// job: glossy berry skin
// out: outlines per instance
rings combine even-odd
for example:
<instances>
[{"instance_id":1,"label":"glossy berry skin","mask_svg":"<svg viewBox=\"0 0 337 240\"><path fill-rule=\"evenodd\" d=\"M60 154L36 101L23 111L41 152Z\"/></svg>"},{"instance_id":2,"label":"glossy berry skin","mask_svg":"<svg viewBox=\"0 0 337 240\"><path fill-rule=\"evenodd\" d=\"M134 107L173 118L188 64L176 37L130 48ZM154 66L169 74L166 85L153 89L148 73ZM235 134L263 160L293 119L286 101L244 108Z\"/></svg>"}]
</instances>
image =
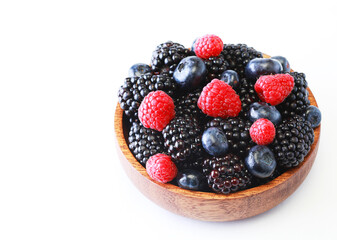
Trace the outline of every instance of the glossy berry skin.
<instances>
[{"instance_id":1,"label":"glossy berry skin","mask_svg":"<svg viewBox=\"0 0 337 240\"><path fill-rule=\"evenodd\" d=\"M211 127L207 129L203 132L202 139L202 144L207 153L213 156L222 156L228 151L229 145L228 147L228 142L225 134L222 130L216 127Z\"/></svg>"},{"instance_id":2,"label":"glossy berry skin","mask_svg":"<svg viewBox=\"0 0 337 240\"><path fill-rule=\"evenodd\" d=\"M310 105L306 110L305 114L306 118L307 121L310 122L312 127L315 128L319 126L321 122L321 113L319 109L316 106Z\"/></svg>"},{"instance_id":3,"label":"glossy berry skin","mask_svg":"<svg viewBox=\"0 0 337 240\"><path fill-rule=\"evenodd\" d=\"M206 179L202 173L198 171L191 169L186 169L181 172L178 172L177 177L176 175L176 180L179 187L185 189L199 191L204 189L206 185Z\"/></svg>"},{"instance_id":4,"label":"glossy berry skin","mask_svg":"<svg viewBox=\"0 0 337 240\"><path fill-rule=\"evenodd\" d=\"M140 77L144 74L146 73L150 73L151 71L151 67L149 65L141 63L137 63L137 64L132 65L129 70L128 73L129 77Z\"/></svg>"},{"instance_id":5,"label":"glossy berry skin","mask_svg":"<svg viewBox=\"0 0 337 240\"><path fill-rule=\"evenodd\" d=\"M155 155L150 157L146 163L146 170L149 176L154 180L158 182L165 183L172 181L176 176L178 171L176 166L172 161L170 156L163 154L159 153Z\"/></svg>"},{"instance_id":6,"label":"glossy berry skin","mask_svg":"<svg viewBox=\"0 0 337 240\"><path fill-rule=\"evenodd\" d=\"M195 56L192 56L182 59L176 68L173 74L173 78L177 85L180 92L190 92L204 85L206 80L207 71L205 63L199 58Z\"/></svg>"},{"instance_id":7,"label":"glossy berry skin","mask_svg":"<svg viewBox=\"0 0 337 240\"><path fill-rule=\"evenodd\" d=\"M282 118L280 113L276 108L276 107L264 102L255 102L250 105L248 113L248 116L251 122L255 122L257 120L261 118L264 118L270 120L274 125L278 125L281 122Z\"/></svg>"},{"instance_id":8,"label":"glossy berry skin","mask_svg":"<svg viewBox=\"0 0 337 240\"><path fill-rule=\"evenodd\" d=\"M224 81L226 83L232 87L232 88L236 90L240 88L240 83L238 74L235 71L231 70L225 70L221 75L221 76L220 80Z\"/></svg>"},{"instance_id":9,"label":"glossy berry skin","mask_svg":"<svg viewBox=\"0 0 337 240\"><path fill-rule=\"evenodd\" d=\"M274 56L270 58L273 59L274 59L280 62L283 68L283 72L286 73L290 73L291 67L290 69L290 65L288 61L285 57L279 56Z\"/></svg>"},{"instance_id":10,"label":"glossy berry skin","mask_svg":"<svg viewBox=\"0 0 337 240\"><path fill-rule=\"evenodd\" d=\"M259 145L255 145L257 146L252 147L249 152L247 157L245 159L245 164L249 172L256 177L261 178L265 178L270 177L273 173L275 169L277 164L273 153L268 147Z\"/></svg>"},{"instance_id":11,"label":"glossy berry skin","mask_svg":"<svg viewBox=\"0 0 337 240\"><path fill-rule=\"evenodd\" d=\"M250 61L249 61L245 68L245 74L246 78L250 80L251 82L255 82L261 75L265 75L276 74L281 73L283 70L282 66L280 62L274 59L266 58L256 58Z\"/></svg>"}]
</instances>

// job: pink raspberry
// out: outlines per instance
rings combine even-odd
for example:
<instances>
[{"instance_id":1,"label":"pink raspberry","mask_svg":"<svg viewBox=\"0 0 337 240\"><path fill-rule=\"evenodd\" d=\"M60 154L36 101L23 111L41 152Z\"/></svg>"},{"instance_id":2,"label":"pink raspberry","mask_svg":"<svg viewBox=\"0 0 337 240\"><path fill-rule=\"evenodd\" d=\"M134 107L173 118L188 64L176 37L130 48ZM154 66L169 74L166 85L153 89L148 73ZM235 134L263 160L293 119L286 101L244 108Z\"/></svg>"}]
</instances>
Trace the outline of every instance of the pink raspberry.
<instances>
[{"instance_id":1,"label":"pink raspberry","mask_svg":"<svg viewBox=\"0 0 337 240\"><path fill-rule=\"evenodd\" d=\"M249 132L251 137L253 141L259 145L267 145L273 142L276 132L274 125L271 121L267 119L262 118L255 121L250 128Z\"/></svg>"},{"instance_id":2,"label":"pink raspberry","mask_svg":"<svg viewBox=\"0 0 337 240\"><path fill-rule=\"evenodd\" d=\"M236 117L241 110L241 103L240 98L232 88L231 86L224 82L217 79L214 79L204 87L202 92L198 100L198 107L206 114L213 117L222 117L220 118Z\"/></svg>"},{"instance_id":3,"label":"pink raspberry","mask_svg":"<svg viewBox=\"0 0 337 240\"><path fill-rule=\"evenodd\" d=\"M260 76L258 80L256 82L254 88L258 95L261 100L271 104L272 105L277 105L284 101L284 100L291 92L294 86L294 78L289 74L277 74L275 75L268 75Z\"/></svg>"},{"instance_id":4,"label":"pink raspberry","mask_svg":"<svg viewBox=\"0 0 337 240\"><path fill-rule=\"evenodd\" d=\"M221 39L217 36L212 34L208 34L204 36L199 38L198 38L194 44L194 50L197 56L201 58L207 59L211 57L215 57L219 55L223 49L223 43Z\"/></svg>"},{"instance_id":5,"label":"pink raspberry","mask_svg":"<svg viewBox=\"0 0 337 240\"><path fill-rule=\"evenodd\" d=\"M166 183L172 181L176 176L178 171L176 166L172 161L170 156L163 154L159 153L150 157L146 163L146 170L149 176L154 180L162 183Z\"/></svg>"},{"instance_id":6,"label":"pink raspberry","mask_svg":"<svg viewBox=\"0 0 337 240\"><path fill-rule=\"evenodd\" d=\"M143 100L138 110L138 116L140 120L144 127L153 129L158 131L162 131L166 126L175 116L174 103L171 97L162 91L153 91L148 94Z\"/></svg>"}]
</instances>

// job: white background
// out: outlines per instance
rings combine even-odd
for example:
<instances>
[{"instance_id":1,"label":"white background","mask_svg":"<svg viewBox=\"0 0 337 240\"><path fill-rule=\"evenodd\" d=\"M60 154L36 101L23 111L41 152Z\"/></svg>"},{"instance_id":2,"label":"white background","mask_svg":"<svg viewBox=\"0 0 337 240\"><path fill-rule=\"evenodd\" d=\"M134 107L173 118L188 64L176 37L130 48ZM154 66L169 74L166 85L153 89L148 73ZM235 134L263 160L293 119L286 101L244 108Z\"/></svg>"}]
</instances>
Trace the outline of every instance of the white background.
<instances>
[{"instance_id":1,"label":"white background","mask_svg":"<svg viewBox=\"0 0 337 240\"><path fill-rule=\"evenodd\" d=\"M337 207L336 111L337 51L337 1L167 1L79 1L69 0L47 1L12 1L0 1L0 239L118 239L158 239L337 239L336 219ZM221 37L225 43L244 43L270 55L281 55L287 57L293 69L306 73L309 84L315 95L323 115L320 149L313 167L306 180L294 194L277 207L256 217L236 222L214 223L197 221L175 215L157 206L144 197L131 183L123 171L116 153L113 126L114 109L117 102L117 91L126 76L131 65L138 62L149 63L152 52L158 44L170 40L181 43L189 47L195 38L210 32Z\"/></svg>"}]
</instances>

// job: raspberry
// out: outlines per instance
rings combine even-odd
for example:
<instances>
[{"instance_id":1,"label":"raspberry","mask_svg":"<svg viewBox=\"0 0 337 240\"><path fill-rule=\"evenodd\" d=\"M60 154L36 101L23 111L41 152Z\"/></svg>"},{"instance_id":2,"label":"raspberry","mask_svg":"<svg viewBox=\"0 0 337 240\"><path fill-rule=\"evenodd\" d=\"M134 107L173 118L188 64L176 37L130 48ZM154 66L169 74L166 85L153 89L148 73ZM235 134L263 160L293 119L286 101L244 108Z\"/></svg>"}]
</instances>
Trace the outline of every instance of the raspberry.
<instances>
[{"instance_id":1,"label":"raspberry","mask_svg":"<svg viewBox=\"0 0 337 240\"><path fill-rule=\"evenodd\" d=\"M158 131L162 131L165 127L175 116L174 103L171 97L162 91L155 91L149 93L143 100L138 110L138 116L140 120L144 127L153 129Z\"/></svg>"},{"instance_id":2,"label":"raspberry","mask_svg":"<svg viewBox=\"0 0 337 240\"><path fill-rule=\"evenodd\" d=\"M268 75L260 76L260 78L256 81L255 86L255 90L258 94L261 100L271 104L272 105L277 105L284 101L284 100L291 92L294 86L294 78L289 74L277 74L273 75Z\"/></svg>"},{"instance_id":3,"label":"raspberry","mask_svg":"<svg viewBox=\"0 0 337 240\"><path fill-rule=\"evenodd\" d=\"M259 145L267 145L273 142L275 135L276 130L273 124L270 120L262 118L257 120L256 120L251 127L249 131L250 133L250 135L253 141Z\"/></svg>"},{"instance_id":4,"label":"raspberry","mask_svg":"<svg viewBox=\"0 0 337 240\"><path fill-rule=\"evenodd\" d=\"M176 176L178 171L176 166L175 165L172 161L170 156L163 154L159 153L155 155L150 157L146 163L146 170L149 176L154 180L162 183L166 183L172 181Z\"/></svg>"},{"instance_id":5,"label":"raspberry","mask_svg":"<svg viewBox=\"0 0 337 240\"><path fill-rule=\"evenodd\" d=\"M211 57L215 57L219 55L223 49L223 43L221 39L217 36L212 34L208 34L204 36L199 38L198 38L194 44L194 50L197 56L204 59L207 59Z\"/></svg>"},{"instance_id":6,"label":"raspberry","mask_svg":"<svg viewBox=\"0 0 337 240\"><path fill-rule=\"evenodd\" d=\"M215 79L205 86L198 100L198 107L206 114L212 117L219 117L224 118L237 116L241 110L241 102L239 97L236 93L231 86L224 82L217 79Z\"/></svg>"}]
</instances>

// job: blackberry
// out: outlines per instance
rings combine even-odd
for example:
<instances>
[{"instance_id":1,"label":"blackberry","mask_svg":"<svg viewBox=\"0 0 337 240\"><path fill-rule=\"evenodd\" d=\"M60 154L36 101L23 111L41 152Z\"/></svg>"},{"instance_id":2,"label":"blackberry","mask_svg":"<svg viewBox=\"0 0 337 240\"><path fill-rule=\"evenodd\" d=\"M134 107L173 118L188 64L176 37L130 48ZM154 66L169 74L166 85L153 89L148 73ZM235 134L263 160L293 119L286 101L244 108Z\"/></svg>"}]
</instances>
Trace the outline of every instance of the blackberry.
<instances>
[{"instance_id":1,"label":"blackberry","mask_svg":"<svg viewBox=\"0 0 337 240\"><path fill-rule=\"evenodd\" d=\"M247 118L248 111L251 104L255 102L259 102L260 101L258 96L254 88L254 84L244 78L242 78L240 82L240 89L238 90L238 94L240 97L241 103L241 107L242 109L240 113L240 116Z\"/></svg>"},{"instance_id":2,"label":"blackberry","mask_svg":"<svg viewBox=\"0 0 337 240\"><path fill-rule=\"evenodd\" d=\"M272 150L275 156L277 162L279 166L287 168L294 167L300 164L304 159L310 150L311 146L314 141L314 132L311 126L311 124L302 117L297 115L289 119L284 119L279 126L276 127L276 133L274 141L271 145Z\"/></svg>"},{"instance_id":3,"label":"blackberry","mask_svg":"<svg viewBox=\"0 0 337 240\"><path fill-rule=\"evenodd\" d=\"M207 82L209 82L214 79L214 78L219 79L221 78L221 74L225 71L226 71L229 65L225 58L223 54L218 55L220 56L215 57L211 57L207 59L203 59L204 62L206 66L208 72L207 77Z\"/></svg>"},{"instance_id":4,"label":"blackberry","mask_svg":"<svg viewBox=\"0 0 337 240\"><path fill-rule=\"evenodd\" d=\"M129 148L133 154L136 159L137 159L144 167L148 159L148 158L158 153L163 153L164 149L162 134L157 131L152 129L146 128L139 122L134 122L130 128L128 140L129 140Z\"/></svg>"},{"instance_id":5,"label":"blackberry","mask_svg":"<svg viewBox=\"0 0 337 240\"><path fill-rule=\"evenodd\" d=\"M132 119L138 119L138 109L142 101L147 94L152 91L161 90L165 92L172 97L175 93L176 85L172 78L166 74L158 75L152 75L150 72L139 77L129 77L125 79L124 84L120 88L118 93L118 97L121 108L123 109L126 115Z\"/></svg>"},{"instance_id":6,"label":"blackberry","mask_svg":"<svg viewBox=\"0 0 337 240\"><path fill-rule=\"evenodd\" d=\"M245 157L250 149L250 148L256 144L251 140L249 130L252 124L249 120L245 120L241 118L237 117L235 118L231 118L225 119L219 118L215 118L206 124L206 127L217 127L224 131L227 138L229 147L229 151L241 157Z\"/></svg>"},{"instance_id":7,"label":"blackberry","mask_svg":"<svg viewBox=\"0 0 337 240\"><path fill-rule=\"evenodd\" d=\"M164 140L164 145L166 150L171 157L173 161L178 162L183 161L187 161L197 156L201 156L202 152L201 137L201 130L198 122L195 117L190 116L186 115L187 116L178 116L171 121L163 130L162 132Z\"/></svg>"},{"instance_id":8,"label":"blackberry","mask_svg":"<svg viewBox=\"0 0 337 240\"><path fill-rule=\"evenodd\" d=\"M245 189L251 186L252 182L252 175L248 171L245 166L243 160L237 156L231 153L230 153L222 157L216 157L210 158L205 160L203 164L203 173L207 178L209 187L214 191L218 193L228 194L234 192Z\"/></svg>"},{"instance_id":9,"label":"blackberry","mask_svg":"<svg viewBox=\"0 0 337 240\"><path fill-rule=\"evenodd\" d=\"M238 73L240 77L244 77L245 75L245 68L248 62L253 59L256 58L262 58L263 56L261 52L257 51L253 48L249 47L245 44L224 44L223 50L222 54L223 52L225 59L229 64L228 69L234 70Z\"/></svg>"},{"instance_id":10,"label":"blackberry","mask_svg":"<svg viewBox=\"0 0 337 240\"><path fill-rule=\"evenodd\" d=\"M156 50L152 53L151 66L153 72L158 73L167 73L172 76L175 69L179 63L182 59L188 56L193 55L191 51L182 45L178 43L175 43L171 41L168 41L157 46Z\"/></svg>"},{"instance_id":11,"label":"blackberry","mask_svg":"<svg viewBox=\"0 0 337 240\"><path fill-rule=\"evenodd\" d=\"M276 106L278 110L279 110L283 117L292 117L296 115L302 115L310 104L310 102L308 98L308 92L306 88L308 87L307 81L304 73L295 72L291 72L290 75L293 76L294 80L294 87L292 91L288 97L280 104Z\"/></svg>"},{"instance_id":12,"label":"blackberry","mask_svg":"<svg viewBox=\"0 0 337 240\"><path fill-rule=\"evenodd\" d=\"M185 161L177 162L176 165L178 169L180 171L188 169L193 169L202 172L202 166L203 162L206 157L206 154L204 154L198 155L198 154L193 158L189 158L189 159Z\"/></svg>"}]
</instances>

